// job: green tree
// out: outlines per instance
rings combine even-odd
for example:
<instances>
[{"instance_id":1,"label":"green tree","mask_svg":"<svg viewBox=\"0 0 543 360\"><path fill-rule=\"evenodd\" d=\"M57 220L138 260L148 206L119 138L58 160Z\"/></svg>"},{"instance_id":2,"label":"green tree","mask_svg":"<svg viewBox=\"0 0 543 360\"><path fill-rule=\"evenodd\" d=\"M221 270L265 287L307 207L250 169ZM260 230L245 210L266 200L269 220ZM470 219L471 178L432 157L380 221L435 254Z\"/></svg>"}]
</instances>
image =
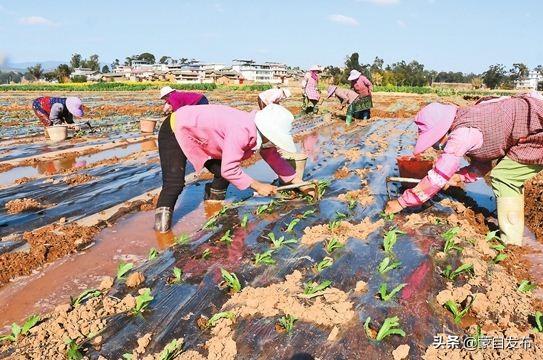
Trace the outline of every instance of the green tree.
<instances>
[{"instance_id":1,"label":"green tree","mask_svg":"<svg viewBox=\"0 0 543 360\"><path fill-rule=\"evenodd\" d=\"M70 66L73 68L71 69L79 68L81 67L81 63L82 57L80 54L74 53L76 54L73 54L70 61Z\"/></svg>"},{"instance_id":2,"label":"green tree","mask_svg":"<svg viewBox=\"0 0 543 360\"><path fill-rule=\"evenodd\" d=\"M140 60L142 60L150 64L155 64L155 57L153 54L146 52L141 54L139 54L137 59Z\"/></svg>"},{"instance_id":3,"label":"green tree","mask_svg":"<svg viewBox=\"0 0 543 360\"><path fill-rule=\"evenodd\" d=\"M369 66L360 64L359 59L359 55L356 51L346 58L345 63L345 67L343 73L343 75L341 79L343 83L348 83L348 77L352 69L353 70L357 70L367 77L371 77L369 70L368 71Z\"/></svg>"},{"instance_id":4,"label":"green tree","mask_svg":"<svg viewBox=\"0 0 543 360\"><path fill-rule=\"evenodd\" d=\"M534 70L540 75L538 76L542 76L543 78L543 66L541 65L539 65L534 68Z\"/></svg>"},{"instance_id":5,"label":"green tree","mask_svg":"<svg viewBox=\"0 0 543 360\"><path fill-rule=\"evenodd\" d=\"M483 73L483 81L486 86L491 89L495 89L504 83L507 79L505 67L501 64L496 64L490 66L488 70Z\"/></svg>"},{"instance_id":6,"label":"green tree","mask_svg":"<svg viewBox=\"0 0 543 360\"><path fill-rule=\"evenodd\" d=\"M55 71L56 77L57 80L62 83L63 82L65 82L70 76L70 75L72 72L71 68L68 65L64 64L60 64Z\"/></svg>"},{"instance_id":7,"label":"green tree","mask_svg":"<svg viewBox=\"0 0 543 360\"><path fill-rule=\"evenodd\" d=\"M341 69L338 67L332 66L328 66L326 67L325 67L323 72L332 79L332 83L336 85L340 83L342 74Z\"/></svg>"},{"instance_id":8,"label":"green tree","mask_svg":"<svg viewBox=\"0 0 543 360\"><path fill-rule=\"evenodd\" d=\"M41 64L37 64L35 65L27 68L28 73L30 73L33 77L34 79L39 80L42 76L44 72L44 69L43 69Z\"/></svg>"},{"instance_id":9,"label":"green tree","mask_svg":"<svg viewBox=\"0 0 543 360\"><path fill-rule=\"evenodd\" d=\"M106 65L104 65L101 70L102 73L109 73L110 71L109 67Z\"/></svg>"},{"instance_id":10,"label":"green tree","mask_svg":"<svg viewBox=\"0 0 543 360\"><path fill-rule=\"evenodd\" d=\"M164 55L166 56L162 56L159 61L160 64L167 64L170 59L171 61L171 57Z\"/></svg>"},{"instance_id":11,"label":"green tree","mask_svg":"<svg viewBox=\"0 0 543 360\"><path fill-rule=\"evenodd\" d=\"M384 60L376 56L371 66L370 67L370 71L372 74L377 73L382 74L384 71L383 67L384 65Z\"/></svg>"},{"instance_id":12,"label":"green tree","mask_svg":"<svg viewBox=\"0 0 543 360\"><path fill-rule=\"evenodd\" d=\"M511 80L516 81L529 76L529 69L525 64L521 63L514 63L512 68L510 70L510 76Z\"/></svg>"}]
</instances>

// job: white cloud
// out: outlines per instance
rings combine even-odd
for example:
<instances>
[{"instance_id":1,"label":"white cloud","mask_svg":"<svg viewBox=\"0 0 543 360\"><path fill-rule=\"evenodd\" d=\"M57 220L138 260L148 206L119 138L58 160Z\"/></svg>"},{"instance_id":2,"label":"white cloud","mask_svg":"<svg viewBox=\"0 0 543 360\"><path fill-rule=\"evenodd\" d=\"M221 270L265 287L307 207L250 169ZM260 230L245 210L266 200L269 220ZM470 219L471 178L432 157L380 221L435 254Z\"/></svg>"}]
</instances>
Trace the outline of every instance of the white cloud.
<instances>
[{"instance_id":1,"label":"white cloud","mask_svg":"<svg viewBox=\"0 0 543 360\"><path fill-rule=\"evenodd\" d=\"M34 25L53 26L58 26L59 24L48 19L40 16L30 16L28 17L24 17L19 19L19 23L25 25Z\"/></svg>"},{"instance_id":2,"label":"white cloud","mask_svg":"<svg viewBox=\"0 0 543 360\"><path fill-rule=\"evenodd\" d=\"M396 22L398 26L403 28L407 27L407 23L403 20L400 19L396 21Z\"/></svg>"},{"instance_id":3,"label":"white cloud","mask_svg":"<svg viewBox=\"0 0 543 360\"><path fill-rule=\"evenodd\" d=\"M400 0L357 0L360 2L367 2L382 6L393 5L399 4Z\"/></svg>"},{"instance_id":4,"label":"white cloud","mask_svg":"<svg viewBox=\"0 0 543 360\"><path fill-rule=\"evenodd\" d=\"M339 14L333 14L328 17L329 20L333 22L339 23L343 25L350 26L354 27L359 26L359 22L355 19L354 18Z\"/></svg>"}]
</instances>

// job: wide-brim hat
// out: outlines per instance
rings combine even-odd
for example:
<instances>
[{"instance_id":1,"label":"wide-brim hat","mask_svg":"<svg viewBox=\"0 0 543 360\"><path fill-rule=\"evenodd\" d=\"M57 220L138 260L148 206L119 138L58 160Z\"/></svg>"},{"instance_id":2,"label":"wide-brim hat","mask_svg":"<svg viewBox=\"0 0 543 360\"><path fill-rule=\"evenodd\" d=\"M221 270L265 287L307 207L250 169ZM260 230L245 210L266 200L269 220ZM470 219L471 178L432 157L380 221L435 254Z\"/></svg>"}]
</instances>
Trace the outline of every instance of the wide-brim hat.
<instances>
[{"instance_id":1,"label":"wide-brim hat","mask_svg":"<svg viewBox=\"0 0 543 360\"><path fill-rule=\"evenodd\" d=\"M327 94L327 98L329 98L334 95L335 92L337 88L338 87L334 85L330 85L332 86L329 86Z\"/></svg>"},{"instance_id":2,"label":"wide-brim hat","mask_svg":"<svg viewBox=\"0 0 543 360\"><path fill-rule=\"evenodd\" d=\"M79 118L83 116L84 113L82 107L82 102L80 98L76 97L67 97L66 100L66 106L69 112L74 116Z\"/></svg>"},{"instance_id":3,"label":"wide-brim hat","mask_svg":"<svg viewBox=\"0 0 543 360\"><path fill-rule=\"evenodd\" d=\"M289 152L297 152L296 147L291 134L292 124L294 117L290 111L280 105L274 104L270 104L263 109L257 112L254 121L259 132L268 139L277 147L282 150Z\"/></svg>"},{"instance_id":4,"label":"wide-brim hat","mask_svg":"<svg viewBox=\"0 0 543 360\"><path fill-rule=\"evenodd\" d=\"M362 75L358 70L352 69L350 73L348 79L348 81L351 81L356 80Z\"/></svg>"},{"instance_id":5,"label":"wide-brim hat","mask_svg":"<svg viewBox=\"0 0 543 360\"><path fill-rule=\"evenodd\" d=\"M423 152L432 146L448 133L451 127L457 112L457 106L437 103L431 103L418 112L414 119L414 121L418 128L418 138L415 146L414 153L415 155Z\"/></svg>"},{"instance_id":6,"label":"wide-brim hat","mask_svg":"<svg viewBox=\"0 0 543 360\"><path fill-rule=\"evenodd\" d=\"M320 65L316 65L312 66L309 70L312 71L322 71L322 69Z\"/></svg>"},{"instance_id":7,"label":"wide-brim hat","mask_svg":"<svg viewBox=\"0 0 543 360\"><path fill-rule=\"evenodd\" d=\"M174 89L169 86L165 86L160 89L160 99L162 99L169 94L175 91Z\"/></svg>"}]
</instances>

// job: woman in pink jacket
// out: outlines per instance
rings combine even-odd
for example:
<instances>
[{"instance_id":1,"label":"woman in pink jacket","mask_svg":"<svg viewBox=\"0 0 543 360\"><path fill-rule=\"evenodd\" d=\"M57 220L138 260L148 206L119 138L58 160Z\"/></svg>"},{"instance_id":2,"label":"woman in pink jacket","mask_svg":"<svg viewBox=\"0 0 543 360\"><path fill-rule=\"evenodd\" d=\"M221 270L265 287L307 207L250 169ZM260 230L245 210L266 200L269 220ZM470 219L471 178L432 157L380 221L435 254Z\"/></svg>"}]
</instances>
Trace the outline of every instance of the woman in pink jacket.
<instances>
[{"instance_id":1,"label":"woman in pink jacket","mask_svg":"<svg viewBox=\"0 0 543 360\"><path fill-rule=\"evenodd\" d=\"M352 110L353 112L359 114L355 117L363 119L369 119L371 115L370 111L373 106L372 99L372 92L373 86L369 79L363 75L359 71L352 69L348 78L351 83L351 87L359 96L357 100L352 104L353 109Z\"/></svg>"},{"instance_id":2,"label":"woman in pink jacket","mask_svg":"<svg viewBox=\"0 0 543 360\"><path fill-rule=\"evenodd\" d=\"M296 152L296 147L290 134L293 115L280 105L272 104L259 111L247 112L223 105L203 105L182 107L170 115L165 121L159 133L159 152L162 170L163 187L159 197L155 214L155 230L162 232L170 231L173 208L184 186L185 169L187 160L194 166L196 173L206 167L214 176L213 181L205 186L205 200L223 200L230 182L240 190L251 188L261 195L266 196L276 193L276 187L253 179L242 170L240 163L258 151L262 157L285 183L295 183L303 181L295 176L295 170L279 154L277 148L289 152Z\"/></svg>"},{"instance_id":3,"label":"woman in pink jacket","mask_svg":"<svg viewBox=\"0 0 543 360\"><path fill-rule=\"evenodd\" d=\"M398 200L393 200L388 203L385 212L396 213L407 207L419 206L431 198L448 184L455 185L464 182L473 182L490 171L491 184L497 199L497 212L502 241L508 244L522 245L524 226L524 183L543 170L543 99L537 92L523 95L488 101L473 106L465 107L435 103L426 106L417 114L414 121L418 128L418 139L413 153L418 154L432 147L443 151L428 174L415 188L406 190ZM472 161L468 167L460 168L461 162L465 155ZM495 160L497 164L493 167Z\"/></svg>"},{"instance_id":4,"label":"woman in pink jacket","mask_svg":"<svg viewBox=\"0 0 543 360\"><path fill-rule=\"evenodd\" d=\"M320 98L320 92L318 89L319 75L322 69L319 65L315 65L308 70L310 71L306 73L302 81L303 99L303 111L307 113L318 113L318 105Z\"/></svg>"}]
</instances>

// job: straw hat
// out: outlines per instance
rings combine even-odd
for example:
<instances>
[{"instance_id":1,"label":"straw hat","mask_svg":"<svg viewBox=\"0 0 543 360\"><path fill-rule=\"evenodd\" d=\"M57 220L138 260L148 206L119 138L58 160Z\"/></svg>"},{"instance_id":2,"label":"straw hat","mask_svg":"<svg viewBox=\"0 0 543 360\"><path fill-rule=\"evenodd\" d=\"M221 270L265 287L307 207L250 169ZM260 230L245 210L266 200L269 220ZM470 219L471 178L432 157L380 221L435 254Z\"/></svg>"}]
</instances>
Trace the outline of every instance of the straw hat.
<instances>
[{"instance_id":1,"label":"straw hat","mask_svg":"<svg viewBox=\"0 0 543 360\"><path fill-rule=\"evenodd\" d=\"M175 91L174 89L169 86L165 86L160 89L160 99L162 99L169 94Z\"/></svg>"},{"instance_id":2,"label":"straw hat","mask_svg":"<svg viewBox=\"0 0 543 360\"><path fill-rule=\"evenodd\" d=\"M255 116L255 123L258 130L276 146L280 149L289 152L295 152L297 151L291 134L290 134L294 117L286 108L276 104L270 104L263 109L257 112Z\"/></svg>"}]
</instances>

